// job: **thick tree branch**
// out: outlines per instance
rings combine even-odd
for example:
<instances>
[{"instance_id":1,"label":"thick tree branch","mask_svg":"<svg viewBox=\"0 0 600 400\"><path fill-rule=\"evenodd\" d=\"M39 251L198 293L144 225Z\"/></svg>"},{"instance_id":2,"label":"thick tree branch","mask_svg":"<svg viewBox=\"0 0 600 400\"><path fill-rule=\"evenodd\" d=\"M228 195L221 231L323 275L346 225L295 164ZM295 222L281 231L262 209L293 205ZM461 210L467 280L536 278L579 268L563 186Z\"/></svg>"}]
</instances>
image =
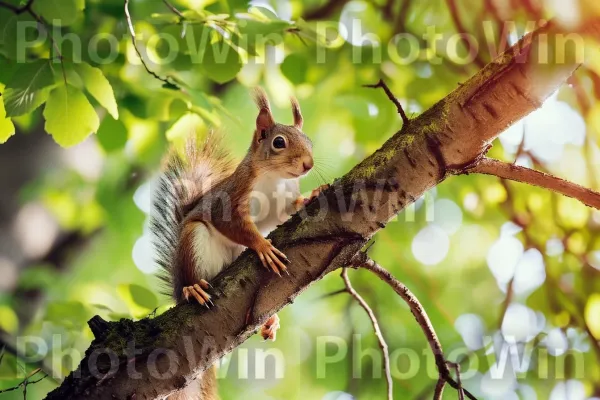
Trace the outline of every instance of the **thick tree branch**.
<instances>
[{"instance_id":1,"label":"thick tree branch","mask_svg":"<svg viewBox=\"0 0 600 400\"><path fill-rule=\"evenodd\" d=\"M123 320L115 324L95 320L95 338L79 366L47 399L84 399L127 398L134 395L137 399L164 397L186 385L220 358L248 339L268 317L290 303L310 285L336 269L350 264L351 259L386 222L452 173L460 174L477 163L495 138L511 124L539 107L572 73L579 65L573 57L560 62L537 59L540 35L544 35L543 43L555 43L554 36L562 32L552 24L547 24L526 37L430 109L406 124L377 151L359 164L270 235L274 245L283 251L292 262L290 269L291 276L281 279L265 271L254 253L246 251L227 269L213 281L216 308L207 310L195 305L180 305L155 318L135 322ZM459 386L450 376L440 350L436 361L453 387ZM156 371L171 371L168 376L156 377ZM112 354L112 359L97 357L100 352ZM439 342L431 344L435 350Z\"/></svg>"},{"instance_id":2,"label":"thick tree branch","mask_svg":"<svg viewBox=\"0 0 600 400\"><path fill-rule=\"evenodd\" d=\"M368 304L356 291L353 287L347 273L347 268L343 268L341 276L344 282L347 291L358 303L366 312L373 326L375 334L382 352L384 361L384 369L387 385L387 396L388 400L393 400L393 382L391 374L390 362L390 358L387 344L379 326L377 318Z\"/></svg>"},{"instance_id":3,"label":"thick tree branch","mask_svg":"<svg viewBox=\"0 0 600 400\"><path fill-rule=\"evenodd\" d=\"M491 175L548 189L553 191L578 200L590 207L600 209L600 193L594 191L554 176L528 168L488 158L484 158L476 165L467 171L484 174Z\"/></svg>"}]
</instances>

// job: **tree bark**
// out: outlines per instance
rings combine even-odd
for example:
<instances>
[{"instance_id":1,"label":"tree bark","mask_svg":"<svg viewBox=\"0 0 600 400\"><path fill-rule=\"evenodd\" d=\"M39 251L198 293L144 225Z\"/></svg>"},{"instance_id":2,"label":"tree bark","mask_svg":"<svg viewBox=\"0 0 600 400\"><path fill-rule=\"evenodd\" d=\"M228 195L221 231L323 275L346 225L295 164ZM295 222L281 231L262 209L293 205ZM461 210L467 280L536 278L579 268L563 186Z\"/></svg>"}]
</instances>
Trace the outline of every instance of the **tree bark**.
<instances>
[{"instance_id":1,"label":"tree bark","mask_svg":"<svg viewBox=\"0 0 600 400\"><path fill-rule=\"evenodd\" d=\"M493 140L511 124L534 110L564 82L579 65L573 57L560 64L553 59L546 63L538 61L539 38L546 34L550 39L561 32L551 22L526 37L430 109L407 123L377 151L355 167L315 200L270 235L274 244L292 260L289 277L279 278L264 270L255 254L247 251L214 281L215 307L209 311L195 304L177 306L155 318L133 322L125 319L117 323L108 323L96 317L89 322L96 337L78 368L46 399L145 399L162 398L183 386L225 354L241 344L272 314L289 304L310 285L336 269L349 265L351 259L387 221L430 189L451 175L464 172L481 160ZM167 371L171 367L172 375L158 380L157 373ZM105 352L114 353L112 364Z\"/></svg>"}]
</instances>

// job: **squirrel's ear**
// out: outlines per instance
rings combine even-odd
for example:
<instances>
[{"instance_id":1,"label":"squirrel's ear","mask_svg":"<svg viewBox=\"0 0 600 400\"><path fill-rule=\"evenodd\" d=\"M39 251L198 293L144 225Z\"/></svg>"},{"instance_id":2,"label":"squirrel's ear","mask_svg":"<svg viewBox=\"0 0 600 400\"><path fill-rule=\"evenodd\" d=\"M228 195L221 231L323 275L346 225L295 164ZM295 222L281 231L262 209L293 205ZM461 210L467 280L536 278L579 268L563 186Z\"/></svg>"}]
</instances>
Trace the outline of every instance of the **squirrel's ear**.
<instances>
[{"instance_id":1,"label":"squirrel's ear","mask_svg":"<svg viewBox=\"0 0 600 400\"><path fill-rule=\"evenodd\" d=\"M260 108L259 114L256 120L256 127L258 132L271 128L275 123L271 113L269 109L264 108Z\"/></svg>"},{"instance_id":2,"label":"squirrel's ear","mask_svg":"<svg viewBox=\"0 0 600 400\"><path fill-rule=\"evenodd\" d=\"M290 99L291 103L294 120L294 125L296 128L301 130L303 125L303 119L299 103L295 97L291 97Z\"/></svg>"},{"instance_id":3,"label":"squirrel's ear","mask_svg":"<svg viewBox=\"0 0 600 400\"><path fill-rule=\"evenodd\" d=\"M254 100L256 104L259 109L259 114L257 118L256 123L257 131L265 130L271 127L275 124L273 117L271 113L270 106L267 96L263 89L257 87L254 90Z\"/></svg>"}]
</instances>

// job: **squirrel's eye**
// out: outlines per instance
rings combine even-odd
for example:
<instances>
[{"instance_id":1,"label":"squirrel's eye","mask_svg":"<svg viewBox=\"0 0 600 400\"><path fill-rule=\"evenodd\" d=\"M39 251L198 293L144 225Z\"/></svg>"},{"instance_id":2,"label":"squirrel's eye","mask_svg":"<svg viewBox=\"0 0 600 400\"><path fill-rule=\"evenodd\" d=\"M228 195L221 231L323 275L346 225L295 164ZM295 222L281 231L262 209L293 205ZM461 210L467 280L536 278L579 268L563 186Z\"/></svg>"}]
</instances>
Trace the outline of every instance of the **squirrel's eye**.
<instances>
[{"instance_id":1,"label":"squirrel's eye","mask_svg":"<svg viewBox=\"0 0 600 400\"><path fill-rule=\"evenodd\" d=\"M266 139L267 135L267 134L266 130L262 129L264 130L261 130L261 140L262 140Z\"/></svg>"},{"instance_id":2,"label":"squirrel's eye","mask_svg":"<svg viewBox=\"0 0 600 400\"><path fill-rule=\"evenodd\" d=\"M275 137L272 143L273 148L278 149L283 149L286 147L286 143L285 139L281 136L276 136L278 137Z\"/></svg>"}]
</instances>

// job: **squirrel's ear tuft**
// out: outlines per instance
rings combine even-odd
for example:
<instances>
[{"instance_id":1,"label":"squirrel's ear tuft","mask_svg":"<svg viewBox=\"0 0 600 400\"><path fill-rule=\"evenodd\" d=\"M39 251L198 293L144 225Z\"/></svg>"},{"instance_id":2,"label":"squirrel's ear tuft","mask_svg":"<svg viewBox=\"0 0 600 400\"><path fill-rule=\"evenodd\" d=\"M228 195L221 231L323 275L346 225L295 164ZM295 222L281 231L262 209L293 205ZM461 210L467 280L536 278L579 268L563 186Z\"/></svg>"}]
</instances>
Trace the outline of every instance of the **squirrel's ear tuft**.
<instances>
[{"instance_id":1,"label":"squirrel's ear tuft","mask_svg":"<svg viewBox=\"0 0 600 400\"><path fill-rule=\"evenodd\" d=\"M291 97L290 99L291 103L294 120L294 127L301 130L303 125L303 119L299 103L295 97Z\"/></svg>"},{"instance_id":2,"label":"squirrel's ear tuft","mask_svg":"<svg viewBox=\"0 0 600 400\"><path fill-rule=\"evenodd\" d=\"M268 98L265 91L261 88L260 87L256 87L253 91L253 95L254 101L259 109L260 110L265 109L269 111L270 111L270 106Z\"/></svg>"},{"instance_id":3,"label":"squirrel's ear tuft","mask_svg":"<svg viewBox=\"0 0 600 400\"><path fill-rule=\"evenodd\" d=\"M256 104L259 109L259 114L256 121L257 132L268 129L275 124L274 119L271 113L269 102L266 94L263 89L257 87L254 90L254 100Z\"/></svg>"}]
</instances>

